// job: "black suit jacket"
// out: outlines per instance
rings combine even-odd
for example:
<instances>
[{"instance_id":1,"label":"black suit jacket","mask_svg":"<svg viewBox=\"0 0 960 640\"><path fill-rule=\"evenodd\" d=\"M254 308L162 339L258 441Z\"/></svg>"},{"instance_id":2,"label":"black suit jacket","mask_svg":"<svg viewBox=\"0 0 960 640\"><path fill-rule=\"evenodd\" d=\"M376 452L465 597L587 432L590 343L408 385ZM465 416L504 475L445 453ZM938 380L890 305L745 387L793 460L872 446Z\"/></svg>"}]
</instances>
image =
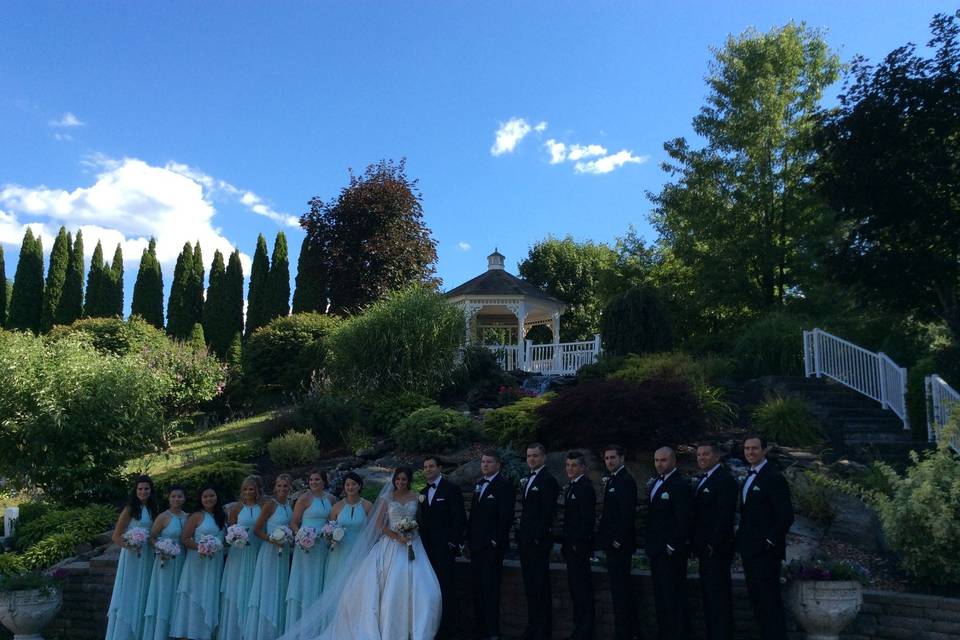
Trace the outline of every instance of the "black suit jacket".
<instances>
[{"instance_id":1,"label":"black suit jacket","mask_svg":"<svg viewBox=\"0 0 960 640\"><path fill-rule=\"evenodd\" d=\"M603 509L598 528L596 540L598 548L605 550L611 550L615 541L621 545L619 551L632 552L636 546L635 522L637 501L637 486L635 480L626 468L622 468L617 474L610 477L603 490Z\"/></svg>"},{"instance_id":2,"label":"black suit jacket","mask_svg":"<svg viewBox=\"0 0 960 640\"><path fill-rule=\"evenodd\" d=\"M509 547L509 533L514 521L515 489L513 482L509 480L500 472L486 487L481 498L478 484L473 494L469 519L467 540L472 551L478 551L492 547L494 542L497 549L504 551Z\"/></svg>"},{"instance_id":3,"label":"black suit jacket","mask_svg":"<svg viewBox=\"0 0 960 640\"><path fill-rule=\"evenodd\" d=\"M529 487L521 486L519 490L522 503L517 539L520 544L544 544L552 542L552 529L559 491L558 481L544 468L539 471Z\"/></svg>"},{"instance_id":4,"label":"black suit jacket","mask_svg":"<svg viewBox=\"0 0 960 640\"><path fill-rule=\"evenodd\" d=\"M785 558L786 536L794 520L794 515L789 487L785 478L769 459L755 478L749 489L747 499L742 498L742 486L739 487L741 516L736 538L737 548L742 557L750 558L770 550L781 560Z\"/></svg>"},{"instance_id":5,"label":"black suit jacket","mask_svg":"<svg viewBox=\"0 0 960 640\"><path fill-rule=\"evenodd\" d=\"M734 538L734 523L737 504L738 484L732 476L721 464L709 477L699 489L694 487L692 544L694 551L699 553L706 552L707 546L711 547L714 553L732 553Z\"/></svg>"},{"instance_id":6,"label":"black suit jacket","mask_svg":"<svg viewBox=\"0 0 960 640\"><path fill-rule=\"evenodd\" d=\"M593 554L593 531L595 523L596 499L596 493L589 479L584 475L578 481L570 483L565 490L564 497L563 545L575 547L578 553Z\"/></svg>"},{"instance_id":7,"label":"black suit jacket","mask_svg":"<svg viewBox=\"0 0 960 640\"><path fill-rule=\"evenodd\" d=\"M645 550L648 557L666 553L668 544L676 554L686 553L692 514L692 495L688 479L676 469L661 485L651 498L649 491L655 484L650 485L645 497L649 504L645 543Z\"/></svg>"},{"instance_id":8,"label":"black suit jacket","mask_svg":"<svg viewBox=\"0 0 960 640\"><path fill-rule=\"evenodd\" d=\"M462 493L459 487L442 476L437 486L432 505L428 500L429 487L424 487L420 492L424 497L420 505L420 534L425 547L441 550L450 549L449 544L458 547L462 544L466 518Z\"/></svg>"}]
</instances>

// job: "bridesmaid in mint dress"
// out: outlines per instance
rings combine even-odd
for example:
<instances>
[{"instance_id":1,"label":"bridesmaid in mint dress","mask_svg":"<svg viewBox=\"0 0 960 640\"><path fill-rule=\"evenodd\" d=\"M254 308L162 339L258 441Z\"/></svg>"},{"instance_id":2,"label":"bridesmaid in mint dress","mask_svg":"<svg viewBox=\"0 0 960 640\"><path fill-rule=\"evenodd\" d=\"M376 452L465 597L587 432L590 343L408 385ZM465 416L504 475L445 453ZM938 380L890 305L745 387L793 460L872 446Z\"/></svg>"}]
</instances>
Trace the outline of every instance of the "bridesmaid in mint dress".
<instances>
[{"instance_id":1,"label":"bridesmaid in mint dress","mask_svg":"<svg viewBox=\"0 0 960 640\"><path fill-rule=\"evenodd\" d=\"M186 556L186 551L181 544L181 553L172 559L162 562L155 556L151 573L144 618L143 640L167 640L169 636L169 624L176 590ZM150 541L154 546L159 540L165 539L179 544L187 514L182 509L185 499L185 489L180 486L175 486L170 489L168 496L169 509L158 516L153 525Z\"/></svg>"},{"instance_id":2,"label":"bridesmaid in mint dress","mask_svg":"<svg viewBox=\"0 0 960 640\"><path fill-rule=\"evenodd\" d=\"M243 640L243 627L246 617L248 601L258 552L262 542L260 538L254 535L254 526L261 512L261 482L259 476L251 475L244 479L240 490L241 502L233 505L228 514L228 526L238 525L246 529L249 536L248 543L245 547L228 547L226 564L223 575L221 587L221 622L217 640Z\"/></svg>"},{"instance_id":3,"label":"bridesmaid in mint dress","mask_svg":"<svg viewBox=\"0 0 960 640\"><path fill-rule=\"evenodd\" d=\"M131 548L126 546L123 540L124 533L135 528L142 528L148 536L158 511L153 482L149 476L141 475L136 480L133 491L116 524L112 537L113 543L122 546L108 612L107 640L140 640L143 628L144 613L153 561L153 551L147 547Z\"/></svg>"},{"instance_id":4,"label":"bridesmaid in mint dress","mask_svg":"<svg viewBox=\"0 0 960 640\"><path fill-rule=\"evenodd\" d=\"M290 629L292 625L300 619L302 612L318 600L323 588L324 575L327 558L327 545L319 536L314 547L307 552L297 546L294 551L287 595L286 628ZM301 527L311 527L317 530L318 536L323 526L328 522L333 505L333 498L326 492L327 476L324 471L316 470L310 473L308 480L310 491L304 493L296 502L290 526L295 534Z\"/></svg>"},{"instance_id":5,"label":"bridesmaid in mint dress","mask_svg":"<svg viewBox=\"0 0 960 640\"><path fill-rule=\"evenodd\" d=\"M290 569L291 546L287 543L279 544L273 542L268 538L278 527L289 526L293 511L288 499L293 479L287 474L280 474L276 480L274 490L275 498L265 503L254 527L254 534L266 543L261 545L258 555L248 603L247 617L244 623L244 638L250 640L274 640L284 633L286 619L286 598Z\"/></svg>"},{"instance_id":6,"label":"bridesmaid in mint dress","mask_svg":"<svg viewBox=\"0 0 960 640\"><path fill-rule=\"evenodd\" d=\"M198 542L205 536L213 536L223 544L226 519L217 491L209 486L202 489L200 499L202 509L189 517L181 536L181 543L187 550L187 556L177 590L169 631L171 637L193 640L211 640L214 636L220 619L220 589L223 567L223 548L211 555L201 555L198 549Z\"/></svg>"},{"instance_id":7,"label":"bridesmaid in mint dress","mask_svg":"<svg viewBox=\"0 0 960 640\"><path fill-rule=\"evenodd\" d=\"M372 504L361 497L360 493L363 487L363 479L353 471L345 475L344 486L344 498L334 505L331 515L331 519L336 520L345 530L344 538L329 552L325 578L326 583L332 582L340 572L346 570L343 560L348 554L352 545L356 540L372 509Z\"/></svg>"}]
</instances>

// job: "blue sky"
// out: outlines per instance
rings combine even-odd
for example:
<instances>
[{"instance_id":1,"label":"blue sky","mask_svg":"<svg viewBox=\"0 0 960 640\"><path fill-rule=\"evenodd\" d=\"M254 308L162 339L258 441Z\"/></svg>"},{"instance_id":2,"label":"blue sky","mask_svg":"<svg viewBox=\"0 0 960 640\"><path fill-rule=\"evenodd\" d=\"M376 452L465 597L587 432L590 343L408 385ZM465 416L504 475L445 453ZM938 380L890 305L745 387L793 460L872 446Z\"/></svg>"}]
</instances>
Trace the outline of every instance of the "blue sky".
<instances>
[{"instance_id":1,"label":"blue sky","mask_svg":"<svg viewBox=\"0 0 960 640\"><path fill-rule=\"evenodd\" d=\"M108 256L119 241L125 249L128 308L139 255L149 235L158 235L166 284L171 281L175 256L185 240L200 240L208 266L215 248L253 254L257 233L287 232L294 264L303 235L295 221L313 195L332 199L346 183L348 166L357 171L382 158L407 158L408 175L419 179L426 219L438 242L438 271L447 289L482 271L494 245L506 255L512 271L531 245L548 234L611 242L632 224L651 242L646 191L660 189L664 140L691 135L690 122L703 102L710 48L751 26L764 31L793 19L826 29L826 38L845 62L859 52L875 60L908 41L926 42L931 15L957 8L945 2L844 0L840 2L316 2L304 3L202 2L5 2L0 29L0 238L6 254L7 277L12 278L25 224L44 233L46 251L59 224L84 228L88 260L96 238L104 238Z\"/></svg>"}]
</instances>

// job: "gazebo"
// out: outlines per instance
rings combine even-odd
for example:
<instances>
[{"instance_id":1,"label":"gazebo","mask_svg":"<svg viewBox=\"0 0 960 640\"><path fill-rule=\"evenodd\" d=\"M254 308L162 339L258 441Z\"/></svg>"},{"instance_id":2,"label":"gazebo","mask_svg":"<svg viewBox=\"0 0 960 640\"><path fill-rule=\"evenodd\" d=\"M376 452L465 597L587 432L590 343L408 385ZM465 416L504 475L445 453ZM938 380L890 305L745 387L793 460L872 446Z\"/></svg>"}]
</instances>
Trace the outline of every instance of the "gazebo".
<instances>
[{"instance_id":1,"label":"gazebo","mask_svg":"<svg viewBox=\"0 0 960 640\"><path fill-rule=\"evenodd\" d=\"M599 335L590 341L567 343L560 343L560 321L566 305L526 281L505 271L505 257L496 250L488 258L488 270L446 293L448 300L462 309L466 319L466 343L485 345L497 354L502 366L508 370L519 369L525 371L553 375L572 374L585 364L595 361L600 351ZM529 331L538 325L551 329L552 343L535 345L525 338Z\"/></svg>"}]
</instances>

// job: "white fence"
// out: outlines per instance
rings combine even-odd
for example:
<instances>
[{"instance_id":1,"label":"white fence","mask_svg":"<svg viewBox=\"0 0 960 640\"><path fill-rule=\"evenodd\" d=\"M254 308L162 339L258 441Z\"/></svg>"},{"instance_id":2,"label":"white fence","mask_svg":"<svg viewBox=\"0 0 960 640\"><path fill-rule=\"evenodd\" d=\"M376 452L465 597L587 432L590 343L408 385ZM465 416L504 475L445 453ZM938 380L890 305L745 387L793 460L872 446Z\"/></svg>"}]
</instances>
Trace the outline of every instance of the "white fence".
<instances>
[{"instance_id":1,"label":"white fence","mask_svg":"<svg viewBox=\"0 0 960 640\"><path fill-rule=\"evenodd\" d=\"M595 362L601 353L600 336L595 336L595 340L565 343L534 344L528 340L522 345L485 345L490 350L496 354L501 367L508 371L517 369L547 375L573 375L583 366Z\"/></svg>"},{"instance_id":2,"label":"white fence","mask_svg":"<svg viewBox=\"0 0 960 640\"><path fill-rule=\"evenodd\" d=\"M954 410L960 408L960 392L954 389L939 376L934 374L925 378L925 389L926 397L928 437L930 442L938 441L940 432L949 422ZM949 445L955 452L960 453L960 433L954 433L950 440Z\"/></svg>"},{"instance_id":3,"label":"white fence","mask_svg":"<svg viewBox=\"0 0 960 640\"><path fill-rule=\"evenodd\" d=\"M521 354L519 346L515 345L485 345L495 354L500 365L504 370L509 371L520 368Z\"/></svg>"},{"instance_id":4,"label":"white fence","mask_svg":"<svg viewBox=\"0 0 960 640\"><path fill-rule=\"evenodd\" d=\"M805 376L826 376L881 403L883 408L889 409L901 419L905 430L909 428L906 400L907 380L907 371L882 353L874 353L819 329L803 332Z\"/></svg>"}]
</instances>

